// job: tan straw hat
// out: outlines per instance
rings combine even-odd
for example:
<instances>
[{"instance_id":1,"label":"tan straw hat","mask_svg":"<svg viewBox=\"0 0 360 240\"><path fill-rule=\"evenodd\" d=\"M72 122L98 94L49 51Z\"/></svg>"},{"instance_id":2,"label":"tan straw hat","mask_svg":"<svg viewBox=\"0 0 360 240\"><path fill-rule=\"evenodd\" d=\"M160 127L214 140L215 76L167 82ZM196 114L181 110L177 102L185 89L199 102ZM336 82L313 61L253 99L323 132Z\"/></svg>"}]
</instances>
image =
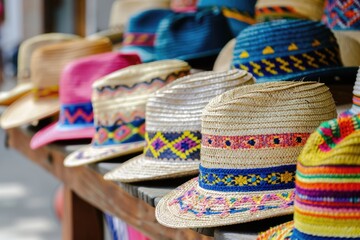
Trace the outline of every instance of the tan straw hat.
<instances>
[{"instance_id":1,"label":"tan straw hat","mask_svg":"<svg viewBox=\"0 0 360 240\"><path fill-rule=\"evenodd\" d=\"M142 151L144 146L145 122L145 106L149 95L165 85L180 77L187 75L190 71L190 67L186 62L178 60L165 60L132 66L122 69L104 77L93 84L93 90L92 101L94 112L94 121L96 133L93 138L92 144L77 151L69 155L64 162L65 166L72 167L105 160L128 154Z\"/></svg>"},{"instance_id":2,"label":"tan straw hat","mask_svg":"<svg viewBox=\"0 0 360 240\"><path fill-rule=\"evenodd\" d=\"M230 70L230 71L218 73L212 72L203 72L187 76L177 80L171 84L159 90L149 98L146 108L146 135L145 133L146 146L143 154L126 162L112 172L107 173L104 177L107 180L118 180L124 182L132 182L185 176L197 174L200 161L201 125L201 114L204 107L212 98L223 93L228 90L244 85L253 84L255 81L251 74L245 71L240 70Z\"/></svg>"},{"instance_id":3,"label":"tan straw hat","mask_svg":"<svg viewBox=\"0 0 360 240\"><path fill-rule=\"evenodd\" d=\"M230 69L231 69L233 55L234 47L235 49L236 39L234 38L228 42L223 48L217 57L213 67L213 71L219 72L226 71Z\"/></svg>"},{"instance_id":4,"label":"tan straw hat","mask_svg":"<svg viewBox=\"0 0 360 240\"><path fill-rule=\"evenodd\" d=\"M324 4L324 0L271 0L258 0L255 6L256 14L255 14L257 22L260 22L278 19L302 19L315 20L319 21L322 17Z\"/></svg>"},{"instance_id":5,"label":"tan straw hat","mask_svg":"<svg viewBox=\"0 0 360 240\"><path fill-rule=\"evenodd\" d=\"M31 60L31 80L33 87L32 92L15 101L12 105L7 108L1 117L0 121L1 127L5 129L17 127L23 124L28 124L41 119L55 114L59 111L58 88L60 75L62 70L65 65L74 60L83 57L105 52L111 51L111 44L109 40L104 38L99 40L89 40L81 39L68 42L53 44L39 48L33 54Z\"/></svg>"},{"instance_id":6,"label":"tan straw hat","mask_svg":"<svg viewBox=\"0 0 360 240\"><path fill-rule=\"evenodd\" d=\"M43 46L58 42L67 41L79 38L78 36L69 34L55 33L50 33L46 34L42 34L28 39L21 43L19 50L18 59L18 63L17 84L14 88L8 91L4 92L0 92L0 105L9 105L22 96L31 91L32 85L30 78L31 75L30 70L30 62L32 53L37 49Z\"/></svg>"},{"instance_id":7,"label":"tan straw hat","mask_svg":"<svg viewBox=\"0 0 360 240\"><path fill-rule=\"evenodd\" d=\"M160 200L156 208L156 219L163 225L175 228L183 228L212 227L246 222L293 213L294 187L294 181L297 157L309 136L321 122L337 116L334 101L328 88L323 83L305 82L271 82L240 87L229 91L213 99L205 108L202 115L202 133L200 173L198 178L193 179L174 190Z\"/></svg>"}]
</instances>

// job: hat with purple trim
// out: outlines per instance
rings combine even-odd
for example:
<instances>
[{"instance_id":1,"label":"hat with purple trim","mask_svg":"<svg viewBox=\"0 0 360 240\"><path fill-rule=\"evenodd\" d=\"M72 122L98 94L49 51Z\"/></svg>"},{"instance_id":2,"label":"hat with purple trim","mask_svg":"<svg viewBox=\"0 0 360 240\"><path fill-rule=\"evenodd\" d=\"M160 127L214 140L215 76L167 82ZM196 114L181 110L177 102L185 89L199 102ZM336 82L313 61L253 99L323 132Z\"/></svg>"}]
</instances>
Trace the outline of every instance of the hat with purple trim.
<instances>
[{"instance_id":1,"label":"hat with purple trim","mask_svg":"<svg viewBox=\"0 0 360 240\"><path fill-rule=\"evenodd\" d=\"M171 192L160 200L156 208L156 217L159 223L169 227L182 228L212 227L253 221L293 213L296 161L299 154L309 136L321 122L336 117L335 103L328 88L324 84L312 82L275 82L244 86L233 89L211 100L202 112L202 136L200 160L199 177L191 180Z\"/></svg>"}]
</instances>

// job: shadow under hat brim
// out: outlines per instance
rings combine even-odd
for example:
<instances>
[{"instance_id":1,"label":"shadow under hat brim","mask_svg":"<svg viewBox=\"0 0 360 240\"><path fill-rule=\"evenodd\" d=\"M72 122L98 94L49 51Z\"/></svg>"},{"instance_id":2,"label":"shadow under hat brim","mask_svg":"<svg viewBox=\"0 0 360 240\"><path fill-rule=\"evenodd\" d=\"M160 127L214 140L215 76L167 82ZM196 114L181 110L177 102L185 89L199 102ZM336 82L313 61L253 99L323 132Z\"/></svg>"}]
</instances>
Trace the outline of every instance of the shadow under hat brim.
<instances>
[{"instance_id":1,"label":"shadow under hat brim","mask_svg":"<svg viewBox=\"0 0 360 240\"><path fill-rule=\"evenodd\" d=\"M35 149L56 141L68 140L85 139L92 139L93 135L95 134L95 130L93 126L73 127L66 128L62 126L57 123L54 123L42 129L33 136L30 143L30 148Z\"/></svg>"},{"instance_id":2,"label":"shadow under hat brim","mask_svg":"<svg viewBox=\"0 0 360 240\"><path fill-rule=\"evenodd\" d=\"M11 104L17 100L31 91L33 87L31 83L21 83L23 84L19 84L12 89L8 91L0 92L0 105L5 105L7 106Z\"/></svg>"},{"instance_id":3,"label":"shadow under hat brim","mask_svg":"<svg viewBox=\"0 0 360 240\"><path fill-rule=\"evenodd\" d=\"M119 167L108 173L104 177L104 179L109 180L125 182L135 182L146 181L189 176L195 176L198 172L200 161L186 162L159 161L146 159L143 154L141 155L129 160L124 163Z\"/></svg>"},{"instance_id":4,"label":"shadow under hat brim","mask_svg":"<svg viewBox=\"0 0 360 240\"><path fill-rule=\"evenodd\" d=\"M119 157L138 152L142 152L145 145L145 141L138 141L140 142L135 142L123 144L103 146L97 146L89 145L78 150L72 153L65 158L64 163L65 167L75 167L98 162L109 160L114 158Z\"/></svg>"},{"instance_id":5,"label":"shadow under hat brim","mask_svg":"<svg viewBox=\"0 0 360 240\"><path fill-rule=\"evenodd\" d=\"M290 222L285 223L274 227L260 234L259 235L257 239L258 240L282 240L286 238L284 237L290 238L292 235L294 228L294 221L290 221Z\"/></svg>"},{"instance_id":6,"label":"shadow under hat brim","mask_svg":"<svg viewBox=\"0 0 360 240\"><path fill-rule=\"evenodd\" d=\"M203 189L199 187L198 179L194 178L171 192L162 198L156 207L156 218L159 223L165 226L173 228L194 228L213 227L229 225L248 222L290 214L294 212L293 203L294 194L295 189L274 190L254 192L221 192ZM225 207L223 203L231 205ZM197 211L201 209L207 213ZM237 199L240 201L236 204ZM264 204L260 205L261 201ZM273 197L270 196L272 193Z\"/></svg>"},{"instance_id":7,"label":"shadow under hat brim","mask_svg":"<svg viewBox=\"0 0 360 240\"><path fill-rule=\"evenodd\" d=\"M0 124L2 128L7 129L11 128L18 127L25 124L30 124L37 121L50 116L54 115L58 113L60 109L59 99L54 97L48 98L44 98L35 100L34 96L31 92L16 101L7 108L2 115L0 120Z\"/></svg>"},{"instance_id":8,"label":"shadow under hat brim","mask_svg":"<svg viewBox=\"0 0 360 240\"><path fill-rule=\"evenodd\" d=\"M133 53L138 54L143 64L144 63L153 61L157 60L155 58L154 48L152 47L147 47L129 46L125 46L118 50L122 53Z\"/></svg>"}]
</instances>

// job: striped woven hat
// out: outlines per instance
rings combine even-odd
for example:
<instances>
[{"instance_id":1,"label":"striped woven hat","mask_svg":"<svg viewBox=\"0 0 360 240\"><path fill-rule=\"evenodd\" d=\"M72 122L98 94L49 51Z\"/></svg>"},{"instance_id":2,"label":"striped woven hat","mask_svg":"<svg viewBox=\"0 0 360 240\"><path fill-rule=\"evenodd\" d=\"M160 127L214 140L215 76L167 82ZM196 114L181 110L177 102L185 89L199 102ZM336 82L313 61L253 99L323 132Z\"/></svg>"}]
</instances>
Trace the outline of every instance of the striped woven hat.
<instances>
[{"instance_id":1,"label":"striped woven hat","mask_svg":"<svg viewBox=\"0 0 360 240\"><path fill-rule=\"evenodd\" d=\"M304 0L300 1L296 0L258 0L255 7L257 13L255 14L257 22L269 21L277 19L299 19L320 20L323 14L324 0Z\"/></svg>"},{"instance_id":2,"label":"striped woven hat","mask_svg":"<svg viewBox=\"0 0 360 240\"><path fill-rule=\"evenodd\" d=\"M360 114L360 67L356 77L356 81L353 90L352 104L351 108L341 113L340 114L341 117L351 116L355 115Z\"/></svg>"},{"instance_id":3,"label":"striped woven hat","mask_svg":"<svg viewBox=\"0 0 360 240\"><path fill-rule=\"evenodd\" d=\"M59 82L61 73L64 67L69 63L74 60L84 57L101 53L110 52L112 48L110 41L106 38L95 40L78 39L66 42L52 44L39 48L32 54L30 67L31 71L32 92L22 97L9 106L2 115L0 120L0 124L2 128L6 129L20 126L24 124L29 124L58 113L60 109L58 94L59 94Z\"/></svg>"},{"instance_id":4,"label":"striped woven hat","mask_svg":"<svg viewBox=\"0 0 360 240\"><path fill-rule=\"evenodd\" d=\"M327 84L337 83L343 85L348 84L352 88L356 76L357 68L348 68L342 67L338 46L335 38L330 29L320 22L307 20L276 20L278 21L265 22L250 26L241 32L237 38L235 48L233 54L233 66L250 72L257 78L258 82L264 82L286 80L299 80L305 78L304 80L325 82Z\"/></svg>"},{"instance_id":5,"label":"striped woven hat","mask_svg":"<svg viewBox=\"0 0 360 240\"><path fill-rule=\"evenodd\" d=\"M323 14L322 21L331 29L332 29L338 41L340 48L341 57L343 62L345 66L360 66L360 57L353 53L360 50L360 0L326 0L325 8Z\"/></svg>"},{"instance_id":6,"label":"striped woven hat","mask_svg":"<svg viewBox=\"0 0 360 240\"><path fill-rule=\"evenodd\" d=\"M114 72L100 79L93 84L92 102L94 115L95 134L91 144L67 156L64 162L65 166L72 167L105 160L110 159L128 154L142 151L144 146L145 124L145 105L150 94L169 83L180 77L187 75L190 70L190 66L185 62L178 60L166 60L132 66Z\"/></svg>"},{"instance_id":7,"label":"striped woven hat","mask_svg":"<svg viewBox=\"0 0 360 240\"><path fill-rule=\"evenodd\" d=\"M309 136L321 122L336 117L335 103L328 88L321 83L307 82L274 82L240 87L229 91L213 99L205 108L202 115L202 127L201 160L199 177L191 180L162 198L156 207L156 219L163 225L176 228L193 227L209 227L227 225L252 221L292 213L294 196L296 159Z\"/></svg>"},{"instance_id":8,"label":"striped woven hat","mask_svg":"<svg viewBox=\"0 0 360 240\"><path fill-rule=\"evenodd\" d=\"M311 239L315 240L326 239L360 239L360 130L360 119L358 115L351 117L344 117L323 123L310 137L298 159L296 178L296 189L294 221L283 224L273 228L259 235L258 239Z\"/></svg>"},{"instance_id":9,"label":"striped woven hat","mask_svg":"<svg viewBox=\"0 0 360 240\"><path fill-rule=\"evenodd\" d=\"M117 169L105 175L104 178L108 180L118 180L124 182L132 182L184 176L197 174L200 161L201 123L201 113L206 104L214 97L238 86L252 84L254 80L251 74L241 70L232 70L225 72L218 73L210 72L202 72L179 79L166 87L159 90L149 98L146 109L146 146L143 154L123 164Z\"/></svg>"}]
</instances>

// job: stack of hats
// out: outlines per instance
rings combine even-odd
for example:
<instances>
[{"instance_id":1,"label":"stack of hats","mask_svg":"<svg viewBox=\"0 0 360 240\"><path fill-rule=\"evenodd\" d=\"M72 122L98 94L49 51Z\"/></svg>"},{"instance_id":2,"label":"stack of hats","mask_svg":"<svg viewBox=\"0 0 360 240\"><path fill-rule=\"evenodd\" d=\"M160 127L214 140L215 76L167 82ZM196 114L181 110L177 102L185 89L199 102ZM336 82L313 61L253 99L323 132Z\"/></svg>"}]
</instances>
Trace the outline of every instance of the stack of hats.
<instances>
[{"instance_id":1,"label":"stack of hats","mask_svg":"<svg viewBox=\"0 0 360 240\"><path fill-rule=\"evenodd\" d=\"M256 84L236 88L214 98L205 108L202 114L202 136L200 160L199 177L191 180L163 197L156 207L156 218L163 225L174 228L195 227L209 227L241 223L292 213L293 209L295 171L297 157L309 136L321 122L335 117L336 113L334 101L328 88L324 84L311 82L276 82L272 83Z\"/></svg>"},{"instance_id":2,"label":"stack of hats","mask_svg":"<svg viewBox=\"0 0 360 240\"><path fill-rule=\"evenodd\" d=\"M360 239L360 202L359 198L360 186L360 120L358 115L353 117L346 117L333 120L323 123L310 137L298 159L296 177L296 189L294 221L277 226L262 234L258 238L259 240L272 239L270 240L291 239L310 239L314 240L327 239Z\"/></svg>"},{"instance_id":3,"label":"stack of hats","mask_svg":"<svg viewBox=\"0 0 360 240\"><path fill-rule=\"evenodd\" d=\"M143 154L122 164L119 168L105 175L104 178L108 180L119 180L123 182L131 182L187 176L197 174L200 161L201 123L201 113L206 104L214 97L228 90L244 85L253 84L254 80L251 74L240 70L234 70L220 73L208 72L204 72L190 75L179 79L159 90L149 98L146 108L146 129L145 138L146 144Z\"/></svg>"}]
</instances>

